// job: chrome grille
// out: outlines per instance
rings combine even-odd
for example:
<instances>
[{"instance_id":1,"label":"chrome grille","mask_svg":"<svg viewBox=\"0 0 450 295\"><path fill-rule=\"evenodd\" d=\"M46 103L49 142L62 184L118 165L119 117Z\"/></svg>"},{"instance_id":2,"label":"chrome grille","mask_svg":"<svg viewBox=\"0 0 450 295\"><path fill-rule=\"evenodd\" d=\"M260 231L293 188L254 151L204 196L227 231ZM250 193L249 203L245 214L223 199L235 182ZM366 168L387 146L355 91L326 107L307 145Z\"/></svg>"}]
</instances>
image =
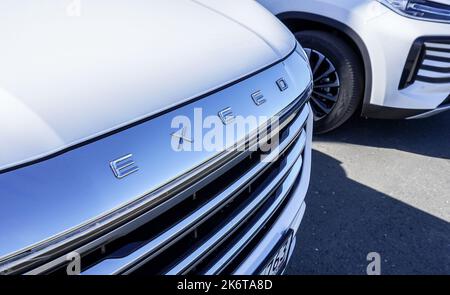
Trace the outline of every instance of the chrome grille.
<instances>
[{"instance_id":1,"label":"chrome grille","mask_svg":"<svg viewBox=\"0 0 450 295\"><path fill-rule=\"evenodd\" d=\"M246 247L253 242L263 228L269 225L271 219L276 218L278 211L289 198L289 193L302 169L302 154L306 144L305 124L309 115L309 106L304 104L310 93L309 88L280 113L279 149L268 154L258 150L253 152L249 149L226 158L212 169L202 172L196 182L162 204L150 210L151 218L142 221L134 220L130 221L131 227L118 228L107 235L84 245L76 251L82 254L82 274L115 274L136 272L149 274L204 273L233 272L233 257L237 257ZM30 273L65 273L66 263L62 263L56 268L48 268L44 265L42 269L34 270ZM265 161L261 161L261 156L265 156ZM248 142L256 142L250 138Z\"/></svg>"},{"instance_id":2,"label":"chrome grille","mask_svg":"<svg viewBox=\"0 0 450 295\"><path fill-rule=\"evenodd\" d=\"M216 273L225 269L240 252L269 220L286 199L302 168L302 153L306 143L305 123L309 114L309 108L296 106L291 113L286 115L280 134L280 153L276 152L266 155L265 161L260 161L263 152L257 151L246 155L219 177L198 190L186 199L133 232L127 234L121 239L105 244L82 259L92 265L84 265L83 274L104 274L106 269L110 273L150 273L157 274ZM226 251L219 256L214 255L219 248ZM231 242L237 240L236 244Z\"/></svg>"}]
</instances>

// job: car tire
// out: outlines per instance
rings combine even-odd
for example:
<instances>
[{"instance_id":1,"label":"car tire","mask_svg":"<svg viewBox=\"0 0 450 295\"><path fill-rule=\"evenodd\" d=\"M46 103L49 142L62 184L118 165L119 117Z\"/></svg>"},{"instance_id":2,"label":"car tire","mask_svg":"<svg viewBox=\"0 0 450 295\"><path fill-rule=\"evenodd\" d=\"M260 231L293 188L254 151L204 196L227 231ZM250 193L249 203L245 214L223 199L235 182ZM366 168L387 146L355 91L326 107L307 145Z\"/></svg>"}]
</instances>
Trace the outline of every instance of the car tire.
<instances>
[{"instance_id":1,"label":"car tire","mask_svg":"<svg viewBox=\"0 0 450 295\"><path fill-rule=\"evenodd\" d=\"M333 34L321 31L302 31L296 33L295 36L308 54L313 72L314 80L314 90L311 99L311 106L313 110L315 119L314 128L314 132L319 134L328 132L337 128L345 122L354 114L363 98L364 92L364 71L358 56L348 43L337 36ZM322 76L335 69L333 73Z\"/></svg>"}]
</instances>

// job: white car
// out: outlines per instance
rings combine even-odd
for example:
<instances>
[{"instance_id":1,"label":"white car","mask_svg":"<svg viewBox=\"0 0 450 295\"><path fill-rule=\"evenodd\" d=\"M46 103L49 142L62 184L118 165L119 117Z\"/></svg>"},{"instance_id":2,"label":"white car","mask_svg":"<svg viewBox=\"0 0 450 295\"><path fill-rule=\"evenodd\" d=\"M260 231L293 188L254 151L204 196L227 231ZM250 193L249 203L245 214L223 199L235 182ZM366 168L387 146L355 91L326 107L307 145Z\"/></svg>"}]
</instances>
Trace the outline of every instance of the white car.
<instances>
[{"instance_id":1,"label":"white car","mask_svg":"<svg viewBox=\"0 0 450 295\"><path fill-rule=\"evenodd\" d=\"M287 25L306 49L309 55L314 74L315 85L311 103L316 119L315 127L317 132L327 132L339 126L358 110L363 117L380 118L422 118L450 109L450 0L258 0Z\"/></svg>"},{"instance_id":2,"label":"white car","mask_svg":"<svg viewBox=\"0 0 450 295\"><path fill-rule=\"evenodd\" d=\"M283 272L295 244L295 235L305 211L304 201L310 178L313 115L308 102L312 89L312 75L307 56L290 31L268 11L254 1L160 0L156 1L62 1L58 0L36 1L5 0L0 2L0 212L0 273L5 274L218 274L275 274ZM247 128L236 128L239 118L262 119ZM210 148L230 133L230 142ZM211 129L218 133L211 142Z\"/></svg>"}]
</instances>

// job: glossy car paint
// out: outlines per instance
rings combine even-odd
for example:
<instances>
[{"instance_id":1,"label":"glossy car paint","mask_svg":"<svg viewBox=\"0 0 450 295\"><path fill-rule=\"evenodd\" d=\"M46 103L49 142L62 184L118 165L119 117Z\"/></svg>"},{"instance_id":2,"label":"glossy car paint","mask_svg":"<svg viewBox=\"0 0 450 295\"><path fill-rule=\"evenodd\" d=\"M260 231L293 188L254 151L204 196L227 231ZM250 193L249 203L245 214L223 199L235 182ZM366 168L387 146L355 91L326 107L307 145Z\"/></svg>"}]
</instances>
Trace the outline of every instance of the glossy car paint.
<instances>
[{"instance_id":1,"label":"glossy car paint","mask_svg":"<svg viewBox=\"0 0 450 295\"><path fill-rule=\"evenodd\" d=\"M267 11L252 1L193 1L187 0L165 1L113 1L97 0L83 1L79 15L72 15L66 2L56 0L34 1L0 1L0 106L0 138L8 145L0 144L0 170L35 160L193 99L265 67L286 56L295 47L295 39L285 27Z\"/></svg>"}]
</instances>

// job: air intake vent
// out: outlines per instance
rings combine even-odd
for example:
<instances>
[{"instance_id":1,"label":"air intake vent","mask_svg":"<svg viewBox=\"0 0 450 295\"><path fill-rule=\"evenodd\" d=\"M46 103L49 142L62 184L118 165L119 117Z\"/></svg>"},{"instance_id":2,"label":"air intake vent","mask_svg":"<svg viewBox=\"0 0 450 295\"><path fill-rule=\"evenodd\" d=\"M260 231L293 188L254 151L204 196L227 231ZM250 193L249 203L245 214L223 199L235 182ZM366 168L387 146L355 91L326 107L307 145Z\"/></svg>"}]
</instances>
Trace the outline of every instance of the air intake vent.
<instances>
[{"instance_id":1,"label":"air intake vent","mask_svg":"<svg viewBox=\"0 0 450 295\"><path fill-rule=\"evenodd\" d=\"M450 38L421 38L414 43L407 60L400 84L398 89L403 89L418 81L428 83L450 83Z\"/></svg>"}]
</instances>

